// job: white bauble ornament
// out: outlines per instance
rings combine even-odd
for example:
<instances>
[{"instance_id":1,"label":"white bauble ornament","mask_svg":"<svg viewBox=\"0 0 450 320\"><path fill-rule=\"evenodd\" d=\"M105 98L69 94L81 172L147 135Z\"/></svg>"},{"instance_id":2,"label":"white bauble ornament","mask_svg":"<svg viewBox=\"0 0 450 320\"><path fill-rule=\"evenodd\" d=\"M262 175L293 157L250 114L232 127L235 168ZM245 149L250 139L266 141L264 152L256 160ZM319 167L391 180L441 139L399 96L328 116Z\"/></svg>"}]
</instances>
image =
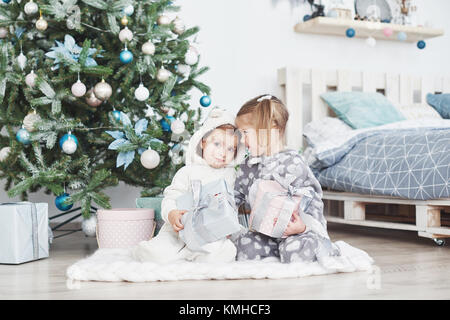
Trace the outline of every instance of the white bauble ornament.
<instances>
[{"instance_id":1,"label":"white bauble ornament","mask_svg":"<svg viewBox=\"0 0 450 320\"><path fill-rule=\"evenodd\" d=\"M103 78L102 81L96 84L94 88L94 93L97 98L101 100L107 100L112 94L112 88Z\"/></svg>"},{"instance_id":2,"label":"white bauble ornament","mask_svg":"<svg viewBox=\"0 0 450 320\"><path fill-rule=\"evenodd\" d=\"M155 45L149 40L143 44L141 49L144 54L149 55L153 55L155 52Z\"/></svg>"},{"instance_id":3,"label":"white bauble ornament","mask_svg":"<svg viewBox=\"0 0 450 320\"><path fill-rule=\"evenodd\" d=\"M77 143L72 139L67 139L62 145L62 149L64 153L68 154L72 154L76 151L77 147Z\"/></svg>"},{"instance_id":4,"label":"white bauble ornament","mask_svg":"<svg viewBox=\"0 0 450 320\"><path fill-rule=\"evenodd\" d=\"M119 38L121 42L130 41L133 39L133 34L131 30L126 27L120 31L119 34Z\"/></svg>"},{"instance_id":5,"label":"white bauble ornament","mask_svg":"<svg viewBox=\"0 0 450 320\"><path fill-rule=\"evenodd\" d=\"M198 54L194 51L190 49L186 52L185 59L185 63L189 65L193 65L197 63L198 61Z\"/></svg>"},{"instance_id":6,"label":"white bauble ornament","mask_svg":"<svg viewBox=\"0 0 450 320\"><path fill-rule=\"evenodd\" d=\"M191 67L188 65L183 64L179 64L177 67L177 72L182 75L182 76L186 78L189 77L191 71Z\"/></svg>"},{"instance_id":7,"label":"white bauble ornament","mask_svg":"<svg viewBox=\"0 0 450 320\"><path fill-rule=\"evenodd\" d=\"M376 39L372 37L368 37L366 40L366 44L371 47L375 47L376 45Z\"/></svg>"},{"instance_id":8,"label":"white bauble ornament","mask_svg":"<svg viewBox=\"0 0 450 320\"><path fill-rule=\"evenodd\" d=\"M91 215L91 217L84 219L83 220L81 224L82 231L84 232L86 236L88 236L92 237L96 236L97 220L97 219L96 215Z\"/></svg>"},{"instance_id":9,"label":"white bauble ornament","mask_svg":"<svg viewBox=\"0 0 450 320\"><path fill-rule=\"evenodd\" d=\"M162 68L158 70L157 75L156 77L159 82L163 82L167 81L170 77L171 76L171 72L163 68Z\"/></svg>"},{"instance_id":10,"label":"white bauble ornament","mask_svg":"<svg viewBox=\"0 0 450 320\"><path fill-rule=\"evenodd\" d=\"M71 90L72 94L76 97L81 97L85 95L86 91L87 90L85 85L79 80L76 81L78 82L76 82L72 85Z\"/></svg>"},{"instance_id":11,"label":"white bauble ornament","mask_svg":"<svg viewBox=\"0 0 450 320\"><path fill-rule=\"evenodd\" d=\"M28 15L32 15L38 12L38 5L32 0L29 1L29 2L25 4L24 8L24 12Z\"/></svg>"},{"instance_id":12,"label":"white bauble ornament","mask_svg":"<svg viewBox=\"0 0 450 320\"><path fill-rule=\"evenodd\" d=\"M41 17L36 21L36 29L40 31L45 31L47 29L48 25L47 21Z\"/></svg>"},{"instance_id":13,"label":"white bauble ornament","mask_svg":"<svg viewBox=\"0 0 450 320\"><path fill-rule=\"evenodd\" d=\"M35 86L36 82L37 75L35 74L33 70L32 69L30 73L26 75L25 79L25 83L30 87L33 88Z\"/></svg>"},{"instance_id":14,"label":"white bauble ornament","mask_svg":"<svg viewBox=\"0 0 450 320\"><path fill-rule=\"evenodd\" d=\"M135 91L135 98L140 101L144 101L148 99L149 95L149 90L141 83L137 89Z\"/></svg>"},{"instance_id":15,"label":"white bauble ornament","mask_svg":"<svg viewBox=\"0 0 450 320\"><path fill-rule=\"evenodd\" d=\"M157 22L160 25L169 25L171 21L170 22L170 18L164 15L162 15L158 17Z\"/></svg>"},{"instance_id":16,"label":"white bauble ornament","mask_svg":"<svg viewBox=\"0 0 450 320\"><path fill-rule=\"evenodd\" d=\"M125 7L124 8L123 10L124 14L128 15L126 16L130 16L134 13L134 9L133 5L129 4L131 5L129 5Z\"/></svg>"},{"instance_id":17,"label":"white bauble ornament","mask_svg":"<svg viewBox=\"0 0 450 320\"><path fill-rule=\"evenodd\" d=\"M195 47L191 45L190 45L188 49L188 51L191 51L194 52L198 57L199 53L199 52L196 47Z\"/></svg>"},{"instance_id":18,"label":"white bauble ornament","mask_svg":"<svg viewBox=\"0 0 450 320\"><path fill-rule=\"evenodd\" d=\"M185 30L185 25L183 21L178 17L175 17L177 18L173 20L174 27L173 28L173 32L179 35L181 35Z\"/></svg>"},{"instance_id":19,"label":"white bauble ornament","mask_svg":"<svg viewBox=\"0 0 450 320\"><path fill-rule=\"evenodd\" d=\"M86 94L86 103L91 106L96 107L100 105L103 101L99 99L95 96L93 88L91 88Z\"/></svg>"},{"instance_id":20,"label":"white bauble ornament","mask_svg":"<svg viewBox=\"0 0 450 320\"><path fill-rule=\"evenodd\" d=\"M18 57L17 56L17 60L19 67L22 69L20 70L24 70L24 69L26 65L27 59L25 55L24 55L22 51Z\"/></svg>"},{"instance_id":21,"label":"white bauble ornament","mask_svg":"<svg viewBox=\"0 0 450 320\"><path fill-rule=\"evenodd\" d=\"M7 28L4 27L0 27L0 39L3 39L7 37L8 33L8 32Z\"/></svg>"},{"instance_id":22,"label":"white bauble ornament","mask_svg":"<svg viewBox=\"0 0 450 320\"><path fill-rule=\"evenodd\" d=\"M149 149L142 153L140 159L142 166L148 169L152 169L158 166L160 161L160 157L158 153L155 150Z\"/></svg>"},{"instance_id":23,"label":"white bauble ornament","mask_svg":"<svg viewBox=\"0 0 450 320\"><path fill-rule=\"evenodd\" d=\"M8 156L11 150L11 148L9 147L2 147L4 148L0 149L0 162L3 162Z\"/></svg>"},{"instance_id":24,"label":"white bauble ornament","mask_svg":"<svg viewBox=\"0 0 450 320\"><path fill-rule=\"evenodd\" d=\"M32 132L36 130L34 126L34 125L36 122L41 120L41 118L37 113L33 112L34 113L29 113L23 120L23 125L25 129L29 132Z\"/></svg>"},{"instance_id":25,"label":"white bauble ornament","mask_svg":"<svg viewBox=\"0 0 450 320\"><path fill-rule=\"evenodd\" d=\"M184 123L180 120L177 119L172 122L170 127L172 132L175 134L181 134L185 131L185 127Z\"/></svg>"}]
</instances>

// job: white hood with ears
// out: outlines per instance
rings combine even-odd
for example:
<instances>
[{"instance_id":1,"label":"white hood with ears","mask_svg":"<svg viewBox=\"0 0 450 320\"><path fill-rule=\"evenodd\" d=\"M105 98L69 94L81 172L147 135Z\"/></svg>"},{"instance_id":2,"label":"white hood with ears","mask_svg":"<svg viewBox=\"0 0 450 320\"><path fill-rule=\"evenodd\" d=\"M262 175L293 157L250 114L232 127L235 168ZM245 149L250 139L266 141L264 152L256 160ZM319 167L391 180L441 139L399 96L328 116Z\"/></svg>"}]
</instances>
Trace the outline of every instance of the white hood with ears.
<instances>
[{"instance_id":1,"label":"white hood with ears","mask_svg":"<svg viewBox=\"0 0 450 320\"><path fill-rule=\"evenodd\" d=\"M215 106L210 112L208 116L203 123L199 130L196 131L189 141L188 149L186 155L186 165L191 165L195 164L204 165L208 165L202 156L201 142L203 137L221 125L228 124L235 125L235 117L225 110ZM227 164L227 167L233 167L243 162L245 155L245 146L241 142L241 137L239 132L237 130L236 134L238 138L237 154L234 160Z\"/></svg>"}]
</instances>

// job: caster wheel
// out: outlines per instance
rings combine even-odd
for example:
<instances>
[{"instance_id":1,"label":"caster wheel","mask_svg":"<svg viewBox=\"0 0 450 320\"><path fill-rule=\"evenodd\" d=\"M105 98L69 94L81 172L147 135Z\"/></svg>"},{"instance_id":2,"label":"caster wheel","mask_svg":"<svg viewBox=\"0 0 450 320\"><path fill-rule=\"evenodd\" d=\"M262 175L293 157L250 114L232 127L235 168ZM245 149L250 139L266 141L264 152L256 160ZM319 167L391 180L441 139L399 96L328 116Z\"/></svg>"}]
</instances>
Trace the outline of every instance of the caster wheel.
<instances>
[{"instance_id":1,"label":"caster wheel","mask_svg":"<svg viewBox=\"0 0 450 320\"><path fill-rule=\"evenodd\" d=\"M442 246L445 245L445 239L441 239L433 238L433 240L438 246Z\"/></svg>"}]
</instances>

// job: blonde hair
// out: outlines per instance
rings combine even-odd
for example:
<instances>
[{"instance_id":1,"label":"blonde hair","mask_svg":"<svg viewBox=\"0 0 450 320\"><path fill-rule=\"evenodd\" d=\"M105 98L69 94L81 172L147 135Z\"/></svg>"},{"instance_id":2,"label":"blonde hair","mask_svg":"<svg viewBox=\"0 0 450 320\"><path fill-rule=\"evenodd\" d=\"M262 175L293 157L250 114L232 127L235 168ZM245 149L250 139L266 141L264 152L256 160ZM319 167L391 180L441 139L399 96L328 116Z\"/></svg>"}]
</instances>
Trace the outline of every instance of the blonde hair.
<instances>
[{"instance_id":1,"label":"blonde hair","mask_svg":"<svg viewBox=\"0 0 450 320\"><path fill-rule=\"evenodd\" d=\"M241 107L236 116L236 118L249 114L251 114L251 123L258 132L257 136L258 142L259 143L262 129L266 132L265 143L270 149L271 141L271 130L269 129L275 128L279 130L283 143L285 143L285 134L287 122L289 118L289 112L281 100L274 96L268 95L260 95L248 101Z\"/></svg>"}]
</instances>

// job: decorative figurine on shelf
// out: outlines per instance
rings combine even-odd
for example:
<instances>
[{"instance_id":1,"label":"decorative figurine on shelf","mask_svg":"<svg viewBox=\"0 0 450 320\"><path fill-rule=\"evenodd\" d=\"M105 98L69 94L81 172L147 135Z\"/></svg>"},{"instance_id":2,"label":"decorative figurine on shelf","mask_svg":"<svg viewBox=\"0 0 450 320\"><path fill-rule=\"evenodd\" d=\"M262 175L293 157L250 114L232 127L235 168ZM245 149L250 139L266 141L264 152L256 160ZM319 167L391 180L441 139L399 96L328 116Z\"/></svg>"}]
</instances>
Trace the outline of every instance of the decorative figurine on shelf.
<instances>
[{"instance_id":1,"label":"decorative figurine on shelf","mask_svg":"<svg viewBox=\"0 0 450 320\"><path fill-rule=\"evenodd\" d=\"M365 16L369 21L375 21L390 22L392 19L392 14L390 6L386 0L355 0L356 13L360 16L362 21Z\"/></svg>"}]
</instances>

